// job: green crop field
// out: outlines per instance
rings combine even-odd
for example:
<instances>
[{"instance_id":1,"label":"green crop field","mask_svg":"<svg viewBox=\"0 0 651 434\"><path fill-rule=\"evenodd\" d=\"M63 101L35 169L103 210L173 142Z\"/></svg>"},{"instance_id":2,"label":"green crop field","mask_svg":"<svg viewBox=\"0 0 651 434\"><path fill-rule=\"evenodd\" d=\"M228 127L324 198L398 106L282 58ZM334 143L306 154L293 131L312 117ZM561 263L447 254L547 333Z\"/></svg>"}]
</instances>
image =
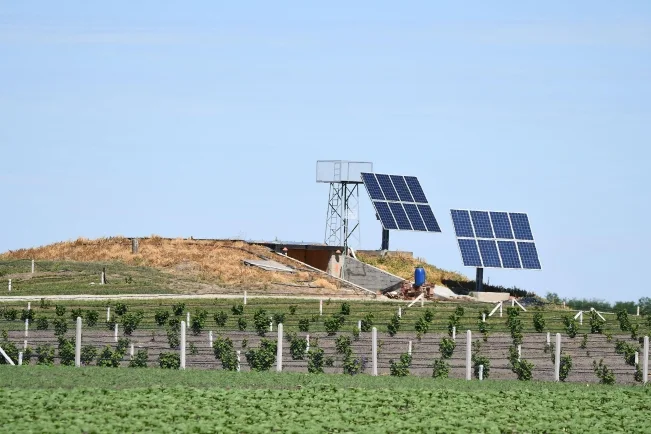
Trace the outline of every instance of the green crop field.
<instances>
[{"instance_id":1,"label":"green crop field","mask_svg":"<svg viewBox=\"0 0 651 434\"><path fill-rule=\"evenodd\" d=\"M170 371L145 369L115 370L97 368L43 367L4 367L0 368L0 417L4 432L256 432L373 432L572 432L649 432L648 414L651 409L651 388L636 388L537 383L417 379L360 376L257 373L231 373L220 371Z\"/></svg>"}]
</instances>

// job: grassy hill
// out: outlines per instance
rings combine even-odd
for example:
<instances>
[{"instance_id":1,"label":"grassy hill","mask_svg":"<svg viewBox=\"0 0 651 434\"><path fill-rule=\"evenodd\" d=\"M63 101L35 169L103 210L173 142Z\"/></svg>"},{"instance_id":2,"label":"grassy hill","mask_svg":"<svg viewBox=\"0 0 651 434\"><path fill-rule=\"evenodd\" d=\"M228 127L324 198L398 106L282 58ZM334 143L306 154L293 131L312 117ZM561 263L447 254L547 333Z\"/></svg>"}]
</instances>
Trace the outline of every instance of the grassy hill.
<instances>
[{"instance_id":1,"label":"grassy hill","mask_svg":"<svg viewBox=\"0 0 651 434\"><path fill-rule=\"evenodd\" d=\"M423 267L426 272L427 281L431 283L441 284L445 281L455 281L464 282L468 281L467 277L457 272L449 271L441 269L433 265L426 263L424 259L420 258L415 258L408 255L399 255L373 256L360 253L357 256L359 260L386 271L397 276L413 281L414 277L414 269L419 266Z\"/></svg>"}]
</instances>

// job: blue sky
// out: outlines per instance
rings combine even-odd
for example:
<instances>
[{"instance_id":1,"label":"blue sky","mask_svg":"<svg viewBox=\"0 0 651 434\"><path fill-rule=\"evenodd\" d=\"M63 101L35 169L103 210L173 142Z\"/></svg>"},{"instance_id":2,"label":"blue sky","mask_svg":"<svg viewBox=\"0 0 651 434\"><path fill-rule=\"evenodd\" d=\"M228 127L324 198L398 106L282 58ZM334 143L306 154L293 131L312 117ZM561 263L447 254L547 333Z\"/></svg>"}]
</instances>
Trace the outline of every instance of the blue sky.
<instances>
[{"instance_id":1,"label":"blue sky","mask_svg":"<svg viewBox=\"0 0 651 434\"><path fill-rule=\"evenodd\" d=\"M544 294L550 290L566 297L595 297L610 300L635 300L650 293L641 274L649 264L649 127L651 123L651 3L646 1L448 2L330 2L320 7L301 2L0 2L0 185L2 189L0 251L83 237L150 235L323 241L328 185L314 183L316 159L372 160L378 172L418 175L442 227L443 234L392 233L391 247L410 251L436 265L474 275L474 269L463 267L453 234L449 208L465 208L528 212L544 269L540 271L486 270L485 277L493 284L516 285ZM360 212L363 248L379 248L381 231L364 191Z\"/></svg>"}]
</instances>

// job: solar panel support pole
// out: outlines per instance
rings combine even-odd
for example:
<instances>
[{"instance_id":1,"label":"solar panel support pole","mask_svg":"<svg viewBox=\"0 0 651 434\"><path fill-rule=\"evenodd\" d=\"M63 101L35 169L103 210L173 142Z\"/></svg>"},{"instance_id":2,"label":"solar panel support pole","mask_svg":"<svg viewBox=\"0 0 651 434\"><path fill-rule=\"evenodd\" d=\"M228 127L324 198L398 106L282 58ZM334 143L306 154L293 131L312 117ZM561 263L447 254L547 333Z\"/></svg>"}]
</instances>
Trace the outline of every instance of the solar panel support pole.
<instances>
[{"instance_id":1,"label":"solar panel support pole","mask_svg":"<svg viewBox=\"0 0 651 434\"><path fill-rule=\"evenodd\" d=\"M382 231L382 239L381 250L384 251L388 251L389 249L389 230L383 228Z\"/></svg>"},{"instance_id":2,"label":"solar panel support pole","mask_svg":"<svg viewBox=\"0 0 651 434\"><path fill-rule=\"evenodd\" d=\"M476 292L482 292L483 290L483 268L476 268L476 281L475 288Z\"/></svg>"}]
</instances>

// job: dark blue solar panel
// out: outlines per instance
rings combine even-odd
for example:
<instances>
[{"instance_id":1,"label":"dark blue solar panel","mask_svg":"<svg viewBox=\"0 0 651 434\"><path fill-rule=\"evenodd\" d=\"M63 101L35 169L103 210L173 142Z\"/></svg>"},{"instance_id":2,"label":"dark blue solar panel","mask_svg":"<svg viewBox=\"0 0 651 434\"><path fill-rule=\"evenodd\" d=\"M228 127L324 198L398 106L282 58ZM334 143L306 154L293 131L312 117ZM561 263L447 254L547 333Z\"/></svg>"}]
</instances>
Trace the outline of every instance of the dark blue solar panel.
<instances>
[{"instance_id":1,"label":"dark blue solar panel","mask_svg":"<svg viewBox=\"0 0 651 434\"><path fill-rule=\"evenodd\" d=\"M385 229L397 229L398 227L392 214L390 210L387 202L373 201L375 207L382 224Z\"/></svg>"},{"instance_id":2,"label":"dark blue solar panel","mask_svg":"<svg viewBox=\"0 0 651 434\"><path fill-rule=\"evenodd\" d=\"M433 213L430 206L422 204L418 204L417 206L420 213L427 228L431 232L442 232Z\"/></svg>"},{"instance_id":3,"label":"dark blue solar panel","mask_svg":"<svg viewBox=\"0 0 651 434\"><path fill-rule=\"evenodd\" d=\"M370 173L361 173L362 179L370 196L372 200L385 200L385 198L376 179L374 174Z\"/></svg>"},{"instance_id":4,"label":"dark blue solar panel","mask_svg":"<svg viewBox=\"0 0 651 434\"><path fill-rule=\"evenodd\" d=\"M476 242L474 239L458 239L458 243L461 253L463 262L465 266L469 266L482 267L482 264Z\"/></svg>"},{"instance_id":5,"label":"dark blue solar panel","mask_svg":"<svg viewBox=\"0 0 651 434\"><path fill-rule=\"evenodd\" d=\"M482 259L483 265L485 267L494 267L501 268L502 266L498 252L496 243L494 240L490 240L478 239L478 244Z\"/></svg>"},{"instance_id":6,"label":"dark blue solar panel","mask_svg":"<svg viewBox=\"0 0 651 434\"><path fill-rule=\"evenodd\" d=\"M482 211L470 211L475 233L477 238L494 238L492 227L488 212Z\"/></svg>"},{"instance_id":7,"label":"dark blue solar panel","mask_svg":"<svg viewBox=\"0 0 651 434\"><path fill-rule=\"evenodd\" d=\"M521 268L518 252L514 241L497 241L502 262L504 268Z\"/></svg>"},{"instance_id":8,"label":"dark blue solar panel","mask_svg":"<svg viewBox=\"0 0 651 434\"><path fill-rule=\"evenodd\" d=\"M420 203L428 203L427 199L425 195L417 178L412 176L404 176L405 180L410 190L415 202Z\"/></svg>"},{"instance_id":9,"label":"dark blue solar panel","mask_svg":"<svg viewBox=\"0 0 651 434\"><path fill-rule=\"evenodd\" d=\"M383 174L375 174L386 199L390 201L400 201L399 197L390 179L389 175Z\"/></svg>"},{"instance_id":10,"label":"dark blue solar panel","mask_svg":"<svg viewBox=\"0 0 651 434\"><path fill-rule=\"evenodd\" d=\"M523 213L509 213L515 236L516 239L523 240L534 240L527 215Z\"/></svg>"},{"instance_id":11,"label":"dark blue solar panel","mask_svg":"<svg viewBox=\"0 0 651 434\"><path fill-rule=\"evenodd\" d=\"M496 238L507 239L514 239L513 234L510 223L508 215L506 212L490 212L490 218L491 218L495 235Z\"/></svg>"},{"instance_id":12,"label":"dark blue solar panel","mask_svg":"<svg viewBox=\"0 0 651 434\"><path fill-rule=\"evenodd\" d=\"M535 244L532 242L518 242L518 247L523 268L528 269L541 269L541 264L540 264Z\"/></svg>"},{"instance_id":13,"label":"dark blue solar panel","mask_svg":"<svg viewBox=\"0 0 651 434\"><path fill-rule=\"evenodd\" d=\"M458 237L475 237L472 227L469 212L466 210L451 210L452 217L456 235Z\"/></svg>"},{"instance_id":14,"label":"dark blue solar panel","mask_svg":"<svg viewBox=\"0 0 651 434\"><path fill-rule=\"evenodd\" d=\"M391 180L401 201L406 202L415 202L408 188L403 176L390 175Z\"/></svg>"},{"instance_id":15,"label":"dark blue solar panel","mask_svg":"<svg viewBox=\"0 0 651 434\"><path fill-rule=\"evenodd\" d=\"M421 231L428 231L415 204L404 203L404 208L414 230Z\"/></svg>"},{"instance_id":16,"label":"dark blue solar panel","mask_svg":"<svg viewBox=\"0 0 651 434\"><path fill-rule=\"evenodd\" d=\"M390 202L389 205L394 216L399 229L404 230L412 230L412 227L403 207L402 204L398 203Z\"/></svg>"}]
</instances>

